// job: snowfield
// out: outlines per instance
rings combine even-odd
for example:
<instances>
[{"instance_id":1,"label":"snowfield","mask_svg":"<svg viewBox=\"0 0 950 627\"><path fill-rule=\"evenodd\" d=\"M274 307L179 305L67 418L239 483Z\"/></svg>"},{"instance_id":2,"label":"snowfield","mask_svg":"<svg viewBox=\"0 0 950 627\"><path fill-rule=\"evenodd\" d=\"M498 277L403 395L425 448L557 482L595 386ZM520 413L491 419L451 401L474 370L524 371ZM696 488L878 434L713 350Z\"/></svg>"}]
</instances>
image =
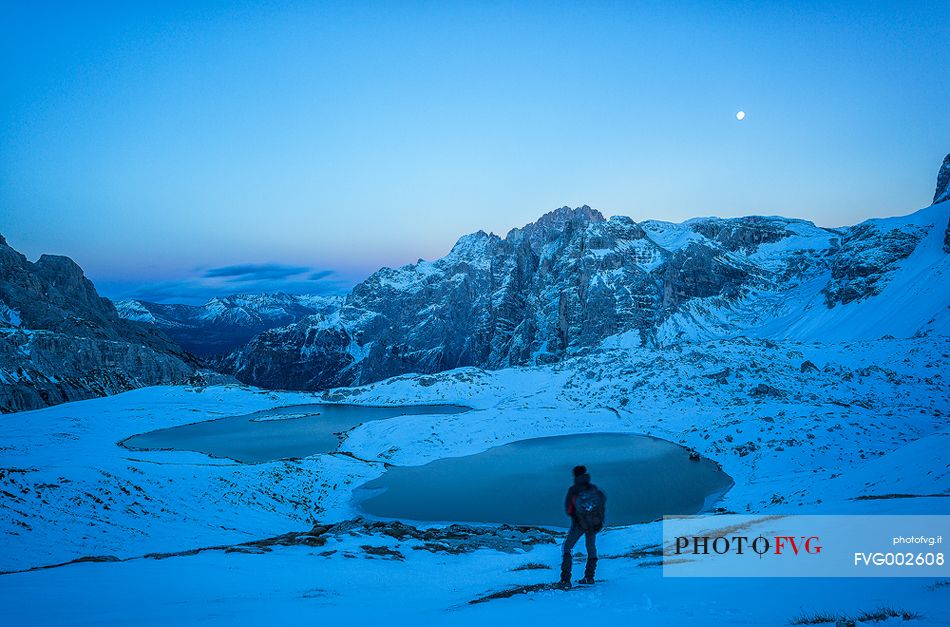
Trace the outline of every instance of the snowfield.
<instances>
[{"instance_id":1,"label":"snowfield","mask_svg":"<svg viewBox=\"0 0 950 627\"><path fill-rule=\"evenodd\" d=\"M567 592L542 590L470 604L492 593L556 580L559 546L541 531L498 530L457 550L441 525L417 525L416 538L359 520L351 490L385 471L385 464L414 465L449 456L466 455L527 437L603 431L649 434L682 444L720 463L737 483L715 507L739 513L950 513L948 337L938 336L829 344L737 338L678 344L664 349L607 348L554 365L489 371L462 369L435 375L406 375L363 387L338 389L322 394L275 392L237 386L147 388L115 396L4 416L0 468L2 553L0 595L11 624L112 624L139 623L282 624L317 621L456 624L585 622L593 611L601 624L708 624L783 625L805 614L867 612L884 606L921 615L913 624L950 624L950 585L927 579L664 580L654 551L662 533L658 523L610 529L600 536L599 582L594 588ZM406 416L366 423L346 433L339 452L294 460L248 465L195 453L167 451L131 452L116 445L123 438L149 430L313 401L380 404L455 403L475 408L464 414ZM287 532L306 532L317 523L319 531L274 543L271 539ZM99 560L29 571L82 558Z\"/></svg>"}]
</instances>

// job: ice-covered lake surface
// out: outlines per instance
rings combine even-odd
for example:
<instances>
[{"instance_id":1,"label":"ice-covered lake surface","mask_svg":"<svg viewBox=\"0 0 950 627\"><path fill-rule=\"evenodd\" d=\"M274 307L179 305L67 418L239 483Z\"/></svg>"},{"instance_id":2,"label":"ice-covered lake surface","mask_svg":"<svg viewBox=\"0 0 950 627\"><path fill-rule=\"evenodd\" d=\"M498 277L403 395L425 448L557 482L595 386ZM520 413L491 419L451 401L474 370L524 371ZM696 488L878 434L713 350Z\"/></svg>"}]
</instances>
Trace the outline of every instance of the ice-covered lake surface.
<instances>
[{"instance_id":1,"label":"ice-covered lake surface","mask_svg":"<svg viewBox=\"0 0 950 627\"><path fill-rule=\"evenodd\" d=\"M308 404L281 407L253 413L161 429L133 436L120 443L127 448L134 450L171 450L194 451L247 463L260 463L284 459L301 458L316 454L335 451L339 447L341 433L366 422L407 415L426 414L454 414L468 411L468 407L453 405L372 406L339 404Z\"/></svg>"},{"instance_id":2,"label":"ice-covered lake surface","mask_svg":"<svg viewBox=\"0 0 950 627\"><path fill-rule=\"evenodd\" d=\"M363 485L356 493L359 508L372 516L419 521L446 522L451 521L566 526L569 522L563 510L565 492L572 483L572 467L582 463L588 467L593 482L607 494L607 526L616 526L652 521L666 515L694 514L706 509L734 483L714 462L704 459L690 461L687 449L670 442L648 436L614 433L594 433L527 439L496 447L474 455L441 459L420 466L392 467L382 476Z\"/></svg>"}]
</instances>

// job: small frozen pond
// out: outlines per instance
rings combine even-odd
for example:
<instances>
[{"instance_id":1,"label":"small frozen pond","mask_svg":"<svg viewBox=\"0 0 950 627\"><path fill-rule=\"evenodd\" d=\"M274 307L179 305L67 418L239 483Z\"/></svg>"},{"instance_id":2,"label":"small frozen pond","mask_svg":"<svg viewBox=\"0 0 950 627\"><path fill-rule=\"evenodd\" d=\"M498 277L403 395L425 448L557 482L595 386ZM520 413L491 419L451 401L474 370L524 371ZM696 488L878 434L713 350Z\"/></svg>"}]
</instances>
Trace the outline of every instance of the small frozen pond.
<instances>
[{"instance_id":1,"label":"small frozen pond","mask_svg":"<svg viewBox=\"0 0 950 627\"><path fill-rule=\"evenodd\" d=\"M607 525L623 525L651 521L666 515L694 514L706 509L734 483L714 462L704 459L697 461L690 460L686 449L664 440L641 435L598 433L537 438L509 443L474 455L437 460L421 466L389 468L384 475L361 486L357 492L358 507L376 517L435 522L490 522L526 525L568 526L569 520L563 512L564 495L572 482L571 471L574 465L586 464L594 482L607 494Z\"/></svg>"},{"instance_id":2,"label":"small frozen pond","mask_svg":"<svg viewBox=\"0 0 950 627\"><path fill-rule=\"evenodd\" d=\"M465 412L470 408L454 405L417 405L384 407L336 404L309 404L276 408L245 415L229 417L158 430L130 437L119 443L130 450L179 450L194 451L247 463L258 463L283 459L304 457L315 454L335 451L340 443L339 434L366 422L406 415L425 414L451 414Z\"/></svg>"}]
</instances>

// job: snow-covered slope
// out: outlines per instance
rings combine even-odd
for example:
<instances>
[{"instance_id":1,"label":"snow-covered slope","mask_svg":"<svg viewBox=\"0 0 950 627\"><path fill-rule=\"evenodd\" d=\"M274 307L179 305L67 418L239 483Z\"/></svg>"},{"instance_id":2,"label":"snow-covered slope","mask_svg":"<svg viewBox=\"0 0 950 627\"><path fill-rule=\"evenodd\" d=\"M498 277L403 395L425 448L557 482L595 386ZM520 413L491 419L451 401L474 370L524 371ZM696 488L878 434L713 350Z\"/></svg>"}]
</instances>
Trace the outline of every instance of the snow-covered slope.
<instances>
[{"instance_id":1,"label":"snow-covered slope","mask_svg":"<svg viewBox=\"0 0 950 627\"><path fill-rule=\"evenodd\" d=\"M1 488L14 496L0 512L0 528L9 541L0 570L71 559L88 553L124 553L174 549L182 545L229 541L306 523L311 515L333 521L355 516L349 489L384 472L383 462L412 466L442 457L475 453L497 445L536 436L605 431L651 434L690 447L717 461L737 482L722 504L736 511L767 512L776 505L808 509L822 502L841 508L853 497L880 491L848 480L833 490L835 477L877 462L911 443L947 430L950 413L947 364L950 359L950 337L935 337L826 344L741 338L680 345L669 349L612 349L550 365L487 371L469 368L432 375L406 375L358 388L341 388L320 394L275 392L226 386L202 388L160 387L13 416L4 419L4 448L0 450ZM406 416L367 423L348 432L341 450L354 457L331 454L265 464L241 464L180 451L131 452L115 444L126 437L154 429L286 405L323 401L371 404L456 403L476 408L463 414ZM950 492L948 469L938 455L930 460L920 457L914 493ZM868 471L877 479L884 474L879 463Z\"/></svg>"},{"instance_id":2,"label":"snow-covered slope","mask_svg":"<svg viewBox=\"0 0 950 627\"><path fill-rule=\"evenodd\" d=\"M601 583L591 592L537 592L470 606L467 602L501 590L553 581L559 548L535 532L478 531L516 537L517 547L463 540L468 531L438 526L394 527L358 520L352 490L385 472L385 464L414 465L535 436L604 431L649 434L683 444L719 462L736 483L717 506L740 513L950 513L950 476L945 457L950 401L946 392L950 338L933 335L923 338L824 343L737 338L654 348L611 349L549 365L489 371L469 368L431 375L406 375L358 388L342 388L322 394L282 393L233 386L200 388L158 387L6 417L0 461L0 532L4 548L0 570L20 570L83 558L96 562L0 576L0 597L15 622L67 623L78 615L106 623L204 620L214 624L301 621L319 611L321 618L359 623L385 619L388 624L479 624L517 620L582 620L594 603L604 624L715 624L784 625L804 612L858 612L885 606L922 614L920 625L947 623L943 592L920 580L783 580L672 581L661 577L654 552L662 534L658 523L610 529L599 539ZM240 464L195 453L164 451L129 452L115 444L128 436L153 429L315 400L375 404L455 402L476 408L464 414L405 416L367 423L347 432L340 452L259 464ZM50 589L65 590L57 603L42 602Z\"/></svg>"},{"instance_id":3,"label":"snow-covered slope","mask_svg":"<svg viewBox=\"0 0 950 627\"><path fill-rule=\"evenodd\" d=\"M703 299L694 302L662 323L659 335L666 341L744 336L809 341L838 341L950 333L948 310L950 301L950 257L943 245L950 212L950 203L940 203L903 217L870 220L846 230L841 238L832 238L825 242L821 236L803 240L790 240L761 247L751 258L759 266L782 272L777 283L757 286L735 300ZM811 253L810 259L803 256L803 251Z\"/></svg>"}]
</instances>

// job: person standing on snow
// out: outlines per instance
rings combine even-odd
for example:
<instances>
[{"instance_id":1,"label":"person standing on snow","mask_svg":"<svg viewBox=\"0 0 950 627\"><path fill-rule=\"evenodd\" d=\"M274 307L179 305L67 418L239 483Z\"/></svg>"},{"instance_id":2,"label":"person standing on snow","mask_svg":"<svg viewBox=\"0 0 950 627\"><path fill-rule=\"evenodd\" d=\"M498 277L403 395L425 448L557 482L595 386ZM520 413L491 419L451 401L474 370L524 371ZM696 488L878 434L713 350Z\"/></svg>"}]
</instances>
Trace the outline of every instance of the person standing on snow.
<instances>
[{"instance_id":1,"label":"person standing on snow","mask_svg":"<svg viewBox=\"0 0 950 627\"><path fill-rule=\"evenodd\" d=\"M560 587L571 588L572 550L582 534L585 538L587 558L584 577L577 583L586 584L593 584L597 558L595 542L596 534L603 528L605 514L606 494L593 484L585 466L581 465L573 467L574 484L568 489L565 501L565 512L571 519L571 525L563 546Z\"/></svg>"}]
</instances>

